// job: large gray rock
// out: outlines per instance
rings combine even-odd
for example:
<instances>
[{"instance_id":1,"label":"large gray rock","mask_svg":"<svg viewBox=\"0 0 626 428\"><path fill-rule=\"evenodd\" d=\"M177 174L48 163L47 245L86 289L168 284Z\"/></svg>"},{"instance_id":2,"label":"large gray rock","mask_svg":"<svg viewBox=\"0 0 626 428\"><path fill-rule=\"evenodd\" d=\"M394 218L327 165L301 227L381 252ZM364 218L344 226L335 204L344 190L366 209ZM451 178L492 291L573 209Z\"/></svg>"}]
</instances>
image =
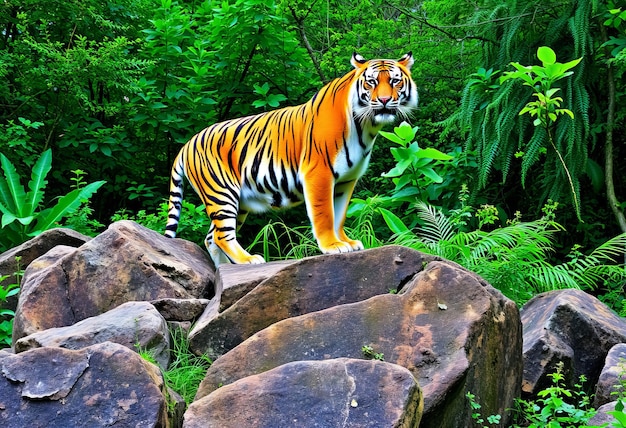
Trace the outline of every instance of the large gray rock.
<instances>
[{"instance_id":1,"label":"large gray rock","mask_svg":"<svg viewBox=\"0 0 626 428\"><path fill-rule=\"evenodd\" d=\"M613 425L614 422L617 422L615 417L608 412L614 412L616 407L617 401L611 401L613 402L606 403L596 409L597 411L596 415L588 421L588 427L603 427L623 426L621 425Z\"/></svg>"},{"instance_id":2,"label":"large gray rock","mask_svg":"<svg viewBox=\"0 0 626 428\"><path fill-rule=\"evenodd\" d=\"M72 247L78 247L92 239L73 230L65 228L55 228L44 232L24 243L14 248L0 254L0 276L9 275L5 280L0 281L0 286L6 287L8 284L18 283L15 273L21 270L26 269L31 262L44 254L56 246L61 245ZM9 298L6 302L0 302L0 309L8 309L15 310L17 303L17 296Z\"/></svg>"},{"instance_id":3,"label":"large gray rock","mask_svg":"<svg viewBox=\"0 0 626 428\"><path fill-rule=\"evenodd\" d=\"M290 362L339 358L364 358L363 347L368 346L387 361L407 368L418 381L424 395L424 412L421 427L472 427L473 423L465 392L470 391L477 396L484 414L504 414L503 423L508 421L508 412L519 393L522 371L521 348L521 325L516 305L475 275L449 262L432 261L403 288L400 294L381 294L352 303L352 299L335 298L336 306L285 319L258 332L214 362L198 390L197 399L208 396L219 388ZM316 289L319 277L306 281L307 276L292 275L292 282L282 280L283 293L288 295L296 290ZM332 284L332 271L324 271L328 277L324 281ZM363 281L352 281L352 287L358 287ZM358 273L361 265L349 264ZM367 277L372 282L379 282L376 277ZM284 274L293 265L278 272ZM389 283L379 285L385 290Z\"/></svg>"},{"instance_id":4,"label":"large gray rock","mask_svg":"<svg viewBox=\"0 0 626 428\"><path fill-rule=\"evenodd\" d=\"M23 337L48 328L67 326L86 318L98 315L129 301L151 301L165 298L186 299L212 297L214 276L208 254L195 244L179 239L170 239L130 221L121 221L111 225L108 230L73 251L66 251L44 255L45 262L33 261L26 271L22 283L22 289L14 323L14 341Z\"/></svg>"},{"instance_id":5,"label":"large gray rock","mask_svg":"<svg viewBox=\"0 0 626 428\"><path fill-rule=\"evenodd\" d=\"M575 288L544 293L534 297L522 308L524 373L522 385L522 393L531 396L553 384L549 375L556 372L557 364L562 361L566 387L572 388L578 382L580 375L585 375L590 386L594 385L598 379L608 352L616 344L626 342L626 320L619 317L595 297Z\"/></svg>"},{"instance_id":6,"label":"large gray rock","mask_svg":"<svg viewBox=\"0 0 626 428\"><path fill-rule=\"evenodd\" d=\"M613 393L622 392L622 381L626 380L626 343L619 343L611 348L606 358L605 363L596 385L594 397L594 407L597 408L607 403L614 401L616 397Z\"/></svg>"},{"instance_id":7,"label":"large gray rock","mask_svg":"<svg viewBox=\"0 0 626 428\"><path fill-rule=\"evenodd\" d=\"M71 326L47 329L19 339L14 345L15 351L19 353L35 348L46 347L59 347L76 350L107 341L118 343L136 352L140 350L149 352L163 369L168 367L170 355L169 344L169 333L166 321L156 309L149 302L127 302L101 315L85 319Z\"/></svg>"},{"instance_id":8,"label":"large gray rock","mask_svg":"<svg viewBox=\"0 0 626 428\"><path fill-rule=\"evenodd\" d=\"M414 378L408 370L396 365L382 362L350 359L334 359L323 361L306 361L289 363L254 376L247 377L219 389L208 396L191 404L185 415L183 428L294 427L326 428L331 427L361 428L393 427L406 428L419 426L423 404L420 390Z\"/></svg>"},{"instance_id":9,"label":"large gray rock","mask_svg":"<svg viewBox=\"0 0 626 428\"><path fill-rule=\"evenodd\" d=\"M398 289L422 269L424 264L436 258L404 247L389 246L371 250L314 257L279 265L268 264L266 268L271 271L271 275L221 313L213 304L209 305L190 333L190 347L197 355L206 353L214 360L265 327L284 319L328 308L336 305L357 302ZM248 275L253 278L259 277L263 268L252 266L238 266L239 276L245 279ZM231 284L228 288L238 288Z\"/></svg>"},{"instance_id":10,"label":"large gray rock","mask_svg":"<svg viewBox=\"0 0 626 428\"><path fill-rule=\"evenodd\" d=\"M79 350L70 350L59 348L39 348L18 354L6 356L0 359L0 423L4 428L85 427L123 426L128 427L167 427L167 409L163 382L159 369L122 345L106 342Z\"/></svg>"}]
</instances>

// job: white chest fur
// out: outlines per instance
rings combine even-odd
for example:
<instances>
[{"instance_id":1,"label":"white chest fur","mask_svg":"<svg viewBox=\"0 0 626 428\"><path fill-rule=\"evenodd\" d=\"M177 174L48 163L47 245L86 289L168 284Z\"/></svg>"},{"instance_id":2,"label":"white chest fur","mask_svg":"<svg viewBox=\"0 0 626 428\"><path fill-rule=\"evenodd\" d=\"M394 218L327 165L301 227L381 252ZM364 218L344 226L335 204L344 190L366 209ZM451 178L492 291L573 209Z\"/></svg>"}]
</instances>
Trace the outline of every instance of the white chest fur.
<instances>
[{"instance_id":1,"label":"white chest fur","mask_svg":"<svg viewBox=\"0 0 626 428\"><path fill-rule=\"evenodd\" d=\"M338 181L350 181L360 178L365 172L369 163L371 153L379 128L369 127L361 128L353 122L351 131L343 146L339 152L333 164L334 175Z\"/></svg>"}]
</instances>

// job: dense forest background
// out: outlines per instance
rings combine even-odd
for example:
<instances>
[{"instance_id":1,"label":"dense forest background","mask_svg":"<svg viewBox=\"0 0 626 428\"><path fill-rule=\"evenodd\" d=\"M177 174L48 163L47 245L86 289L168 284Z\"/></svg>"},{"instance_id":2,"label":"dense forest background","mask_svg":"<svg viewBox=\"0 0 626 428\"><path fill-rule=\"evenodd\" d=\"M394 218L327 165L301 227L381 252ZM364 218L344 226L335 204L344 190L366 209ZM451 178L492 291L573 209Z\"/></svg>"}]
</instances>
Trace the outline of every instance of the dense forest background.
<instances>
[{"instance_id":1,"label":"dense forest background","mask_svg":"<svg viewBox=\"0 0 626 428\"><path fill-rule=\"evenodd\" d=\"M591 249L626 230L626 166L624 160L624 83L626 32L624 2L581 0L422 0L367 0L356 2L337 0L116 0L5 0L0 6L0 149L26 184L40 155L51 148L52 167L41 206L53 205L55 198L88 182L107 181L91 199L82 226L95 232L111 222L111 216L159 212L167 196L170 165L179 148L194 134L213 122L306 101L326 82L349 71L351 54L356 51L367 58L397 58L411 50L416 60L412 72L419 89L421 103L410 125L418 127L415 139L420 148L435 148L452 156L452 160L415 163L395 180L383 175L399 163L389 151L398 144L379 138L368 174L359 184L351 214L356 217L368 206L374 228L391 235L377 207L393 213L408 227L416 227L420 200L454 216L466 228L493 229L521 219L531 221L546 215L546 205L554 221L563 226L550 257L564 261L573 248ZM517 65L541 65L536 52L544 45L555 51L557 65L581 59L571 70L547 82L557 106L571 113L550 116L544 124L521 112L528 103L542 99L535 93L540 85L524 85L523 79L501 79ZM307 224L306 215L299 212L278 214L292 224ZM249 218L250 236L267 220ZM190 188L185 196L199 206ZM205 233L196 232L199 242Z\"/></svg>"}]
</instances>

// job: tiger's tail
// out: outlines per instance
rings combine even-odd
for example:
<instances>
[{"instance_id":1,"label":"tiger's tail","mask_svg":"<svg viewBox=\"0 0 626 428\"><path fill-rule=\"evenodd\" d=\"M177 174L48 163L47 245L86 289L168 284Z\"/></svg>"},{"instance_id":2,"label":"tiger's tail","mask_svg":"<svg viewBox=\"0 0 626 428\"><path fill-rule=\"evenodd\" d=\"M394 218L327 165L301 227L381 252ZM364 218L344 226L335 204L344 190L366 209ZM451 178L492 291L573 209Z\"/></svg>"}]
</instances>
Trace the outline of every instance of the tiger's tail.
<instances>
[{"instance_id":1,"label":"tiger's tail","mask_svg":"<svg viewBox=\"0 0 626 428\"><path fill-rule=\"evenodd\" d=\"M183 193L183 189L185 173L185 168L183 156L183 149L177 156L172 168L170 180L170 187L168 209L168 219L164 236L175 239L178 226L182 208Z\"/></svg>"}]
</instances>

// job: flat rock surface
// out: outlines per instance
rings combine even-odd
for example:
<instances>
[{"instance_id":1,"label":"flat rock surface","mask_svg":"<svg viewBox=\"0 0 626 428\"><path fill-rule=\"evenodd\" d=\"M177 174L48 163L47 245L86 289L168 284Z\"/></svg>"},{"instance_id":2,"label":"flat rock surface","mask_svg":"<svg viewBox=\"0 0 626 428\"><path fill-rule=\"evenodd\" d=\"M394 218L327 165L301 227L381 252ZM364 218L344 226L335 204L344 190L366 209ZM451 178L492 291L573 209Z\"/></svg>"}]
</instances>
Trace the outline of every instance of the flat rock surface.
<instances>
[{"instance_id":1,"label":"flat rock surface","mask_svg":"<svg viewBox=\"0 0 626 428\"><path fill-rule=\"evenodd\" d=\"M322 428L335 427L357 428L400 427L419 427L422 402L421 393L416 381L409 371L397 365L382 362L350 359L333 359L324 361L306 361L289 363L258 375L248 377L218 389L210 395L193 403L185 413L183 428L298 427Z\"/></svg>"},{"instance_id":2,"label":"flat rock surface","mask_svg":"<svg viewBox=\"0 0 626 428\"><path fill-rule=\"evenodd\" d=\"M392 290L396 290L422 270L425 263L436 258L404 247L390 246L375 249L342 254L312 257L294 262L280 269L223 312L216 312L214 306L207 307L207 316L203 315L190 333L190 347L197 355L206 353L214 360L260 330L281 320L328 308L333 306L361 301L376 295L387 294ZM242 273L250 269L246 266L241 266Z\"/></svg>"}]
</instances>

